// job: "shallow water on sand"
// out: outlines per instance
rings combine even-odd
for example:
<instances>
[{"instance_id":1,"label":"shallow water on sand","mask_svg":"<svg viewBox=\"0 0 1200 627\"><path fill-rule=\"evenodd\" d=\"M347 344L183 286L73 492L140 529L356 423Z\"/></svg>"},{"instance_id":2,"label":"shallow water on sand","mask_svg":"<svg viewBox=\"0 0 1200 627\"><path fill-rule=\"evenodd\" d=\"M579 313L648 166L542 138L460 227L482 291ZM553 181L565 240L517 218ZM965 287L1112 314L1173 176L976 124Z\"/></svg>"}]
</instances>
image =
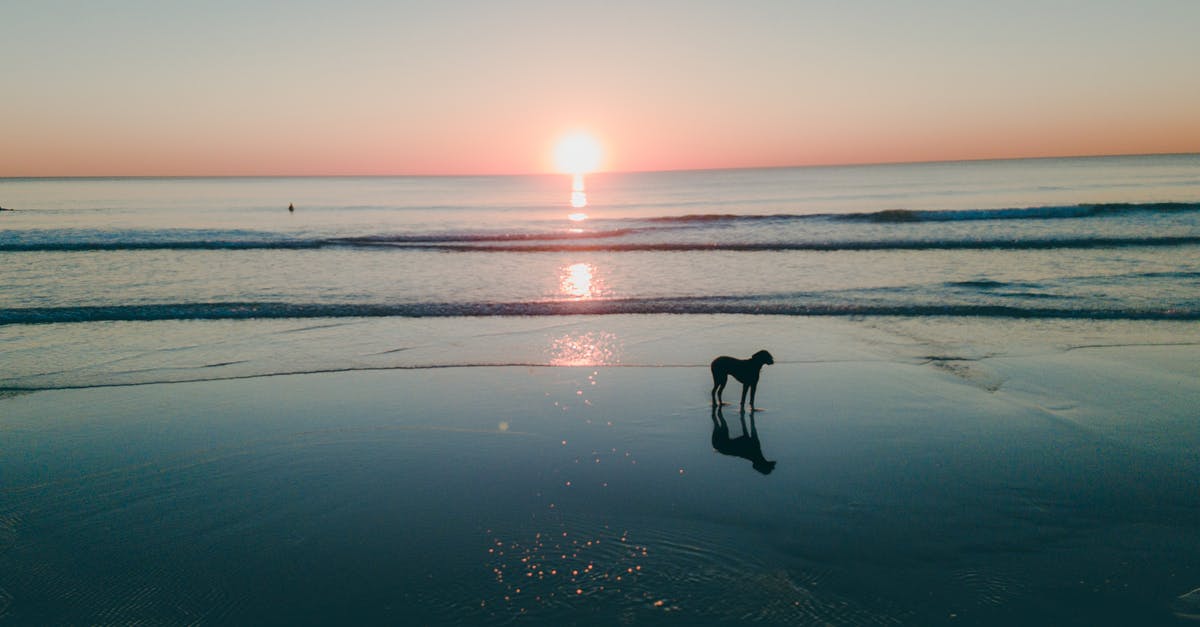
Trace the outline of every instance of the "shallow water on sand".
<instances>
[{"instance_id":1,"label":"shallow water on sand","mask_svg":"<svg viewBox=\"0 0 1200 627\"><path fill-rule=\"evenodd\" d=\"M1093 348L962 360L1003 379L995 389L939 361L903 358L902 335L893 346L819 325L787 336L819 351L841 345L841 359L781 362L765 370L759 398L768 411L744 418L772 472L761 475L749 459L714 451L720 418L732 439L743 435L742 416L729 406L717 417L707 404L708 373L703 363L671 366L476 367L354 372L41 392L2 399L5 469L0 484L0 616L18 624L133 622L384 623L506 624L511 622L709 624L1174 624L1181 597L1199 585L1197 432L1187 425L1200 399L1195 347ZM784 337L786 325L749 321L742 331ZM1128 431L1172 433L1173 446ZM1147 397L1170 395L1144 413Z\"/></svg>"}]
</instances>

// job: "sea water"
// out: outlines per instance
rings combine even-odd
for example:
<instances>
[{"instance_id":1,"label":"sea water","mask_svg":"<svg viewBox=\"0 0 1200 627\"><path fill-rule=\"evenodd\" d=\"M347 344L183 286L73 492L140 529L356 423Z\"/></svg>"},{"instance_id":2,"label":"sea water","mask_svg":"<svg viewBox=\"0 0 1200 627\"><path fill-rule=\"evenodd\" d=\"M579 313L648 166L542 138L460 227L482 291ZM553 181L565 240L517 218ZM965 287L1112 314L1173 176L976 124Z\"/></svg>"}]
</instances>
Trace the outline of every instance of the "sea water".
<instances>
[{"instance_id":1,"label":"sea water","mask_svg":"<svg viewBox=\"0 0 1200 627\"><path fill-rule=\"evenodd\" d=\"M301 319L350 322L491 316L554 319L579 314L759 314L802 316L1160 321L1195 321L1200 315L1200 155L1152 156L594 175L586 178L587 207L572 207L570 177L179 178L175 179L0 179L0 241L0 332L9 348L0 388L30 389L106 382L93 364L125 343L146 347L145 333L185 340L193 353L215 353L203 365L222 363L216 344ZM306 347L304 360L258 364L240 375L342 368L354 333L327 340L327 355L305 333L292 336ZM144 358L137 381L171 380L179 342L167 340L159 373L152 358ZM87 351L54 350L55 336ZM147 321L176 323L158 328L111 323ZM494 362L493 355L459 356L454 360ZM242 324L196 325L196 321L235 321ZM544 360L535 350L517 361ZM217 366L195 378L221 375ZM289 339L274 337L275 351ZM46 368L48 350L58 357Z\"/></svg>"}]
</instances>

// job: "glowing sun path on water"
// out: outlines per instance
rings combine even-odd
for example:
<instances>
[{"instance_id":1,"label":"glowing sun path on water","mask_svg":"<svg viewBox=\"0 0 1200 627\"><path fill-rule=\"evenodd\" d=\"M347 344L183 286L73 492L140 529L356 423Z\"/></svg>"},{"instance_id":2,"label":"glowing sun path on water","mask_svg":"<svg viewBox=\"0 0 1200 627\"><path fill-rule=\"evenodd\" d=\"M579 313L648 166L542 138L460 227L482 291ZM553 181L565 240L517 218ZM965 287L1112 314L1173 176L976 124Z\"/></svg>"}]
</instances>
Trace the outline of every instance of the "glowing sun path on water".
<instances>
[{"instance_id":1,"label":"glowing sun path on water","mask_svg":"<svg viewBox=\"0 0 1200 627\"><path fill-rule=\"evenodd\" d=\"M603 331L593 331L581 333L568 333L554 339L549 349L551 365L560 366L584 366L611 365L619 363L621 344L619 339L615 334ZM597 278L597 268L590 263L580 262L562 266L559 270L559 290L562 296L579 301L603 297L607 291L602 278Z\"/></svg>"},{"instance_id":2,"label":"glowing sun path on water","mask_svg":"<svg viewBox=\"0 0 1200 627\"><path fill-rule=\"evenodd\" d=\"M596 287L593 286L594 274L594 268L588 263L576 263L561 269L560 290L564 295L581 300L594 298Z\"/></svg>"},{"instance_id":3,"label":"glowing sun path on water","mask_svg":"<svg viewBox=\"0 0 1200 627\"><path fill-rule=\"evenodd\" d=\"M569 134L560 139L556 145L554 159L558 171L572 176L571 206L576 209L582 209L588 205L584 180L585 174L595 171L601 166L603 152L598 141L588 133L580 131ZM571 214L571 219L578 221L587 217L581 213Z\"/></svg>"},{"instance_id":4,"label":"glowing sun path on water","mask_svg":"<svg viewBox=\"0 0 1200 627\"><path fill-rule=\"evenodd\" d=\"M620 363L620 340L614 333L602 331L577 334L566 334L554 340L550 348L551 357L550 364L557 366L587 366L614 365Z\"/></svg>"}]
</instances>

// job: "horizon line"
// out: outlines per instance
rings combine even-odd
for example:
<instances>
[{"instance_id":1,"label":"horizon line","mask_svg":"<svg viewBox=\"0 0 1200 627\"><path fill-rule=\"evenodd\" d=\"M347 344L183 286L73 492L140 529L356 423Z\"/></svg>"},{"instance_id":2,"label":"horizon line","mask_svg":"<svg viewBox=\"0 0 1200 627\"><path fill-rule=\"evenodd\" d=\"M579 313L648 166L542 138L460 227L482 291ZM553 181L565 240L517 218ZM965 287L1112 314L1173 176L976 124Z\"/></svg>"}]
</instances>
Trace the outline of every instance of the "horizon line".
<instances>
[{"instance_id":1,"label":"horizon line","mask_svg":"<svg viewBox=\"0 0 1200 627\"><path fill-rule=\"evenodd\" d=\"M1131 157L1200 156L1200 151L1191 152L1134 153L1085 154L947 159L812 164L773 165L654 169L640 170L604 170L588 173L587 175L611 175L672 173L823 168L869 167L880 166L919 165L1067 159L1097 159ZM0 180L37 179L51 180L60 179L159 179L260 178L468 178L549 177L570 176L563 173L544 171L539 172L485 173L411 173L275 174L103 174L81 175L64 174L60 175L0 175Z\"/></svg>"}]
</instances>

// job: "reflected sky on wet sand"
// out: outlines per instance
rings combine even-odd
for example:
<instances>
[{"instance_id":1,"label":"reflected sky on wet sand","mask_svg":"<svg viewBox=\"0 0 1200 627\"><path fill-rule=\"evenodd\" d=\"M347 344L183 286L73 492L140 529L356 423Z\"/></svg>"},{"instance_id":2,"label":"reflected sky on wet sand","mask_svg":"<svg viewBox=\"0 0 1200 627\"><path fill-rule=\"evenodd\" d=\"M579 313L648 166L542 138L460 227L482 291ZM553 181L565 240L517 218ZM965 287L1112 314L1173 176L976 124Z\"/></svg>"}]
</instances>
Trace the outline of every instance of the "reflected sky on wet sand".
<instances>
[{"instance_id":1,"label":"reflected sky on wet sand","mask_svg":"<svg viewBox=\"0 0 1200 627\"><path fill-rule=\"evenodd\" d=\"M325 620L498 624L512 620L710 624L751 618L769 624L1001 624L1035 618L1061 624L1155 624L1171 617L1172 603L1200 583L1200 573L1183 557L1200 555L1194 532L1195 469L1070 428L922 365L778 363L765 369L759 395L768 411L753 417L759 448L777 467L766 477L744 459L715 451L704 368L587 367L450 369L317 375L44 393L6 399L6 471L0 486L0 587L11 600L4 612L16 622L103 622L105 617L156 622L318 622ZM743 434L736 410L725 408L731 438ZM565 341L570 347L604 344L585 335Z\"/></svg>"}]
</instances>

